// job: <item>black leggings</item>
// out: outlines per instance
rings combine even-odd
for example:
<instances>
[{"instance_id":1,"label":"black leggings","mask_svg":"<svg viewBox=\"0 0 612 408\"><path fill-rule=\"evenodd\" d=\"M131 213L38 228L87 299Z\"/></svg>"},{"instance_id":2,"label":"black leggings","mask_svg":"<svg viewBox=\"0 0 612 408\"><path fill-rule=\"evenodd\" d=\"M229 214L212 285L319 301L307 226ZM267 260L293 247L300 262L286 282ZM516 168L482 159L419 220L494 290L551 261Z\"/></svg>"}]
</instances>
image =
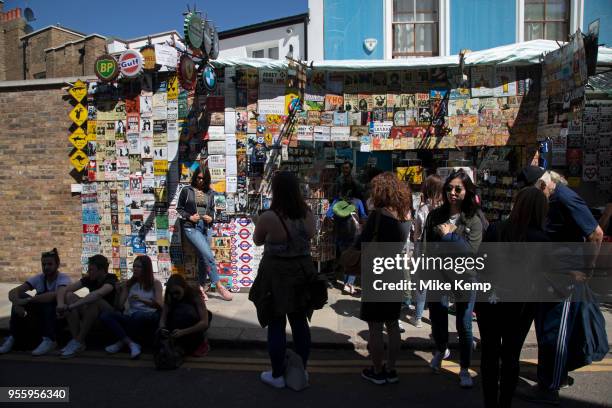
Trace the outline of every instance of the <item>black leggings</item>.
<instances>
[{"instance_id":1,"label":"black leggings","mask_svg":"<svg viewBox=\"0 0 612 408\"><path fill-rule=\"evenodd\" d=\"M305 312L295 312L287 315L287 318L283 317L272 320L268 326L268 348L273 370L273 377L279 377L283 375L285 362L286 348L286 322L288 318L292 331L292 335L296 353L300 356L305 368L307 363L310 351L311 337L307 317Z\"/></svg>"},{"instance_id":2,"label":"black leggings","mask_svg":"<svg viewBox=\"0 0 612 408\"><path fill-rule=\"evenodd\" d=\"M535 309L534 304L526 303L476 303L476 311L481 338L481 373L484 401L485 407L510 407L513 395L517 386L520 369L520 355L523 344L534 319Z\"/></svg>"}]
</instances>

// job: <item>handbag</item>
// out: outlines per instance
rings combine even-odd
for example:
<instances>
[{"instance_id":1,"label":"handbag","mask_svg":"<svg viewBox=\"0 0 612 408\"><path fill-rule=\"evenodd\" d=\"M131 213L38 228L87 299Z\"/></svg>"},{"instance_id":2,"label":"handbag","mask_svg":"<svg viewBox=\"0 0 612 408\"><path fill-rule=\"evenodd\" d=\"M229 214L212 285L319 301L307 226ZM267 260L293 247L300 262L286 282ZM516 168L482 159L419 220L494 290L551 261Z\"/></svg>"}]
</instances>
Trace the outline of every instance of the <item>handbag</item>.
<instances>
[{"instance_id":1,"label":"handbag","mask_svg":"<svg viewBox=\"0 0 612 408\"><path fill-rule=\"evenodd\" d=\"M156 333L154 345L154 361L156 369L161 370L171 370L179 368L184 363L184 352L182 348L176 344L174 339L170 336L168 332L160 329Z\"/></svg>"},{"instance_id":2,"label":"handbag","mask_svg":"<svg viewBox=\"0 0 612 408\"><path fill-rule=\"evenodd\" d=\"M292 349L286 349L285 366L285 371L284 375L286 386L295 391L301 391L309 386L308 376L304 368L303 362L300 356L296 354Z\"/></svg>"},{"instance_id":3,"label":"handbag","mask_svg":"<svg viewBox=\"0 0 612 408\"><path fill-rule=\"evenodd\" d=\"M609 345L606 330L606 324L598 302L589 286L585 284L580 284L575 287L578 301L574 304L578 309L576 315L576 320L569 341L567 369L572 371L603 359L609 351Z\"/></svg>"},{"instance_id":4,"label":"handbag","mask_svg":"<svg viewBox=\"0 0 612 408\"><path fill-rule=\"evenodd\" d=\"M342 252L339 261L346 275L357 275L361 273L361 250L356 248L354 245ZM375 220L375 224L373 236L371 242L375 242L378 238L379 227L380 221L380 215L378 211L374 211Z\"/></svg>"}]
</instances>

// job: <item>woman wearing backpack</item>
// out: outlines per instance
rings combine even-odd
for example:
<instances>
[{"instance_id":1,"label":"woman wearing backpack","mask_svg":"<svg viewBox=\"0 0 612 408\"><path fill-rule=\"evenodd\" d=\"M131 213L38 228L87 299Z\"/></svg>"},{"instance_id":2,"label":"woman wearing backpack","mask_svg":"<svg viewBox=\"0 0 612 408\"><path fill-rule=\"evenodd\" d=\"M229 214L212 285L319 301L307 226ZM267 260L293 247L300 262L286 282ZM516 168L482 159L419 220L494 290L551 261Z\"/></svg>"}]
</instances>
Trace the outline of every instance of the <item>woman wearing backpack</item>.
<instances>
[{"instance_id":1,"label":"woman wearing backpack","mask_svg":"<svg viewBox=\"0 0 612 408\"><path fill-rule=\"evenodd\" d=\"M309 356L311 339L308 321L310 311L308 284L316 275L310 251L310 241L315 233L315 224L314 217L302 196L297 178L292 173L280 172L274 175L271 182L272 198L270 210L263 213L257 220L253 238L256 245L264 245L264 254L260 263L257 276L248 297L256 306L259 320L263 327L268 326L268 349L273 370L262 372L260 377L263 382L276 388L284 388L286 384L283 375L285 371L286 345L286 321L289 320L296 353L300 356L305 369Z\"/></svg>"},{"instance_id":2,"label":"woman wearing backpack","mask_svg":"<svg viewBox=\"0 0 612 408\"><path fill-rule=\"evenodd\" d=\"M195 354L202 355L206 353L208 349L208 344L205 334L209 326L210 313L208 312L205 304L195 290L188 285L184 277L178 274L174 274L167 281L163 307L159 327L160 331L170 336L174 339L175 345L179 346L186 355Z\"/></svg>"},{"instance_id":3,"label":"woman wearing backpack","mask_svg":"<svg viewBox=\"0 0 612 408\"><path fill-rule=\"evenodd\" d=\"M444 184L443 204L429 213L425 224L423 242L439 242L454 243L455 248L467 255L472 255L476 253L482 240L483 228L476 196L476 187L467 173L460 168L449 175ZM460 387L469 388L474 385L469 370L473 346L472 317L475 300L474 293L468 302L460 301L456 302L456 323L460 345ZM437 350L430 364L435 373L440 371L442 361L450 356L450 352L448 348L448 296L443 295L441 300L428 303L433 336Z\"/></svg>"}]
</instances>

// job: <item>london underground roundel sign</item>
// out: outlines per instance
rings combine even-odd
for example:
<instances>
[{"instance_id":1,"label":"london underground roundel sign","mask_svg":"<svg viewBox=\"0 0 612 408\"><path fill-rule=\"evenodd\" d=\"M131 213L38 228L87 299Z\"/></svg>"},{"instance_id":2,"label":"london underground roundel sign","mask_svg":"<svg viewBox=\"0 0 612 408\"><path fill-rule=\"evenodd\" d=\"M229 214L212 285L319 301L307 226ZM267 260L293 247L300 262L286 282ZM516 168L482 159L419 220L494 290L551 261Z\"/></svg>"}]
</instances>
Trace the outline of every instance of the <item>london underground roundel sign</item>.
<instances>
[{"instance_id":1,"label":"london underground roundel sign","mask_svg":"<svg viewBox=\"0 0 612 408\"><path fill-rule=\"evenodd\" d=\"M136 76L140 75L144 68L144 60L141 53L135 50L125 50L121 55L118 62L121 73L126 77L131 78L138 77Z\"/></svg>"}]
</instances>

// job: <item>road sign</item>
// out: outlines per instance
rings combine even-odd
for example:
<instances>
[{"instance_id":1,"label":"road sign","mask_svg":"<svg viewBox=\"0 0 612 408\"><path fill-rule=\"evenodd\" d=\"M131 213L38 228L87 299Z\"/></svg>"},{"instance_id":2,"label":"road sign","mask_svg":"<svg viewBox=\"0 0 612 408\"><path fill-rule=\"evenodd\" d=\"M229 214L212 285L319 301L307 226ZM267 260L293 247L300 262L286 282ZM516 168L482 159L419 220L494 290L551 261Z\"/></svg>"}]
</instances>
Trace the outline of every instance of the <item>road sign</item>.
<instances>
[{"instance_id":1,"label":"road sign","mask_svg":"<svg viewBox=\"0 0 612 408\"><path fill-rule=\"evenodd\" d=\"M81 172L87 165L89 161L88 157L87 156L83 151L79 150L77 150L70 158L70 160L73 166L77 171Z\"/></svg>"},{"instance_id":2,"label":"road sign","mask_svg":"<svg viewBox=\"0 0 612 408\"><path fill-rule=\"evenodd\" d=\"M80 126L85 122L87 121L88 113L87 108L85 108L82 104L78 103L72 110L69 114L70 119L78 126Z\"/></svg>"},{"instance_id":3,"label":"road sign","mask_svg":"<svg viewBox=\"0 0 612 408\"><path fill-rule=\"evenodd\" d=\"M115 79L119 74L119 67L116 60L112 55L108 54L104 54L96 59L94 70L96 75L100 80L105 81L111 81Z\"/></svg>"},{"instance_id":4,"label":"road sign","mask_svg":"<svg viewBox=\"0 0 612 408\"><path fill-rule=\"evenodd\" d=\"M78 127L76 131L69 136L70 141L77 149L82 150L87 144L87 136L82 128Z\"/></svg>"},{"instance_id":5,"label":"road sign","mask_svg":"<svg viewBox=\"0 0 612 408\"><path fill-rule=\"evenodd\" d=\"M179 95L178 76L174 75L170 75L168 79L168 83L167 98L169 100L177 100Z\"/></svg>"},{"instance_id":6,"label":"road sign","mask_svg":"<svg viewBox=\"0 0 612 408\"><path fill-rule=\"evenodd\" d=\"M76 82L69 90L70 95L78 102L81 102L83 99L87 94L87 84L79 79Z\"/></svg>"}]
</instances>

